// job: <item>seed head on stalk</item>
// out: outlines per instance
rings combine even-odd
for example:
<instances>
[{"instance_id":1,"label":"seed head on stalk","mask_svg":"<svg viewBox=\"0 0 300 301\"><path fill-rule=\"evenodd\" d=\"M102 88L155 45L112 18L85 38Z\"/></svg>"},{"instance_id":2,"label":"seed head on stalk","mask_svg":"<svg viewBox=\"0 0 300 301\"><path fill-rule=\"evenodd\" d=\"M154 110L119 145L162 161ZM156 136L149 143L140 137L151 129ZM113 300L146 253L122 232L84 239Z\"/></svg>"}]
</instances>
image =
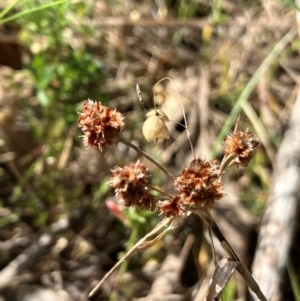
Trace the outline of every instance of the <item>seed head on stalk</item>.
<instances>
[{"instance_id":1,"label":"seed head on stalk","mask_svg":"<svg viewBox=\"0 0 300 301\"><path fill-rule=\"evenodd\" d=\"M99 102L88 99L84 102L81 113L79 113L78 124L81 128L83 132L83 139L82 139L84 147L92 147L102 149L107 147L112 144L113 139L119 136L122 127L124 126L123 117L119 112L103 105Z\"/></svg>"},{"instance_id":2,"label":"seed head on stalk","mask_svg":"<svg viewBox=\"0 0 300 301\"><path fill-rule=\"evenodd\" d=\"M230 260L236 262L236 268L246 281L251 289L259 296L261 300L265 300L258 286L247 269L243 266L238 257L224 237L209 212L214 206L215 202L224 196L223 189L222 176L225 172L226 167L234 165L238 167L246 167L251 159L259 143L255 135L247 130L245 131L237 130L237 123L233 132L226 137L224 143L224 156L220 164L216 159L210 160L201 159L194 156L188 167L183 168L179 176L175 177L164 167L158 162L122 136L121 131L124 125L122 114L103 105L99 102L86 100L83 105L82 111L79 115L78 124L83 133L83 143L85 147L105 148L111 145L114 139L132 148L152 162L168 176L174 185L172 194L152 185L148 168L139 160L126 166L113 168L109 184L115 191L115 195L122 201L125 206L133 206L139 209L156 210L165 217L157 226L130 249L102 279L90 294L90 298L95 296L104 280L108 277L135 251L149 246L156 242L164 236L167 230L178 226L185 217L192 213L196 214L202 218L220 241L222 246L226 250ZM147 116L152 121L161 120L163 127L168 120L165 114L155 115L160 111L154 107L153 113ZM162 136L144 137L149 141L169 137L169 133L161 127L159 132ZM185 118L186 129L189 136ZM154 239L150 238L155 235Z\"/></svg>"}]
</instances>

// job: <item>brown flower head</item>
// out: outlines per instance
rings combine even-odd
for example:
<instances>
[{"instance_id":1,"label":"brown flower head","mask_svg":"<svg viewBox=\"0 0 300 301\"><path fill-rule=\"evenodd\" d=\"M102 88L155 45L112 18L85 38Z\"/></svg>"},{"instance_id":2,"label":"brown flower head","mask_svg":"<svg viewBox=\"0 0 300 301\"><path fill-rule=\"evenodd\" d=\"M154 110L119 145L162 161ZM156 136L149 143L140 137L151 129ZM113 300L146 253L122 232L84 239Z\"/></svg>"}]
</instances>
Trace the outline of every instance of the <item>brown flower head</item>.
<instances>
[{"instance_id":1,"label":"brown flower head","mask_svg":"<svg viewBox=\"0 0 300 301\"><path fill-rule=\"evenodd\" d=\"M200 207L206 209L210 209L213 207L215 200L220 199L223 195L222 191L223 185L219 180L220 172L220 167L217 161L218 160L206 161L199 159L195 159L190 163L190 167L183 170L181 176L177 177L174 182L175 189L178 191L178 195L180 196L181 202L185 207Z\"/></svg>"},{"instance_id":2,"label":"brown flower head","mask_svg":"<svg viewBox=\"0 0 300 301\"><path fill-rule=\"evenodd\" d=\"M158 209L167 217L176 216L181 216L184 212L182 208L181 207L181 200L180 196L175 196L172 200L171 202L164 202L158 205Z\"/></svg>"},{"instance_id":3,"label":"brown flower head","mask_svg":"<svg viewBox=\"0 0 300 301\"><path fill-rule=\"evenodd\" d=\"M246 132L238 131L233 132L235 133L230 134L226 137L224 142L225 146L224 153L232 157L233 158L230 163L230 166L234 165L239 166L246 167L253 156L255 149L259 146L259 141L255 135L247 130Z\"/></svg>"},{"instance_id":4,"label":"brown flower head","mask_svg":"<svg viewBox=\"0 0 300 301\"><path fill-rule=\"evenodd\" d=\"M124 201L124 205L128 207L131 206L136 206L140 209L154 210L156 206L154 197L150 193L148 187L148 181L147 168L141 163L138 160L136 164L132 163L128 166L121 167L117 167L112 171L112 175L109 182L110 186L114 188L117 197Z\"/></svg>"},{"instance_id":5,"label":"brown flower head","mask_svg":"<svg viewBox=\"0 0 300 301\"><path fill-rule=\"evenodd\" d=\"M124 124L122 115L118 112L107 107L102 105L101 102L97 102L89 99L84 102L82 110L78 119L78 125L82 128L83 134L83 142L84 146L89 147L93 147L102 149L112 144L112 139L118 136L122 127Z\"/></svg>"}]
</instances>

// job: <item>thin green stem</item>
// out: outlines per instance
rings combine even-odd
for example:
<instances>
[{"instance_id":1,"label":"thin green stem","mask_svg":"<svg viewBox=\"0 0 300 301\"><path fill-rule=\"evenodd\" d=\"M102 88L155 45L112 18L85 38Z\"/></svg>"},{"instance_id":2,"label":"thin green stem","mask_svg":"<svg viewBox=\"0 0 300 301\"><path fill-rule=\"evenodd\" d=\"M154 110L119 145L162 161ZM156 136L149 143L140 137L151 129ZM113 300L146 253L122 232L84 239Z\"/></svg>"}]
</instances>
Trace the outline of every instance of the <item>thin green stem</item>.
<instances>
[{"instance_id":1,"label":"thin green stem","mask_svg":"<svg viewBox=\"0 0 300 301\"><path fill-rule=\"evenodd\" d=\"M287 269L291 285L295 300L296 301L300 301L300 284L297 278L295 271L291 262L288 262L287 267Z\"/></svg>"},{"instance_id":2,"label":"thin green stem","mask_svg":"<svg viewBox=\"0 0 300 301\"><path fill-rule=\"evenodd\" d=\"M28 10L20 12L20 13L15 14L11 16L1 20L1 16L0 19L0 24L3 24L14 20L25 16L26 15L48 8L54 6L67 2L71 1L69 0L61 0L54 3L52 3L40 6L33 9Z\"/></svg>"},{"instance_id":3,"label":"thin green stem","mask_svg":"<svg viewBox=\"0 0 300 301\"><path fill-rule=\"evenodd\" d=\"M13 2L4 9L0 14L0 22L1 20L1 19L13 9L20 0L16 0Z\"/></svg>"}]
</instances>

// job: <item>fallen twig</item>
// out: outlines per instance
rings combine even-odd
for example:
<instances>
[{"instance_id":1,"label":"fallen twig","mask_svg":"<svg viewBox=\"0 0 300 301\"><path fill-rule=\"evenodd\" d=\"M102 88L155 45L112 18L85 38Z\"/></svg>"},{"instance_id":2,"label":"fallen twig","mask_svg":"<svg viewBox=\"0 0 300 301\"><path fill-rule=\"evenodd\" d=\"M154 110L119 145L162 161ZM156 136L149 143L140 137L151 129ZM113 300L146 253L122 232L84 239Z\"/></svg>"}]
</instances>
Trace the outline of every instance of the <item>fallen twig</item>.
<instances>
[{"instance_id":1,"label":"fallen twig","mask_svg":"<svg viewBox=\"0 0 300 301\"><path fill-rule=\"evenodd\" d=\"M20 274L24 270L30 267L47 248L51 246L54 242L56 238L57 234L65 231L69 228L71 223L71 219L78 216L77 212L72 215L68 217L61 218L56 222L51 225L49 231L41 235L36 242L26 249L6 266L5 268L0 271L0 289L2 289L7 286L8 286L12 279L14 277Z\"/></svg>"}]
</instances>

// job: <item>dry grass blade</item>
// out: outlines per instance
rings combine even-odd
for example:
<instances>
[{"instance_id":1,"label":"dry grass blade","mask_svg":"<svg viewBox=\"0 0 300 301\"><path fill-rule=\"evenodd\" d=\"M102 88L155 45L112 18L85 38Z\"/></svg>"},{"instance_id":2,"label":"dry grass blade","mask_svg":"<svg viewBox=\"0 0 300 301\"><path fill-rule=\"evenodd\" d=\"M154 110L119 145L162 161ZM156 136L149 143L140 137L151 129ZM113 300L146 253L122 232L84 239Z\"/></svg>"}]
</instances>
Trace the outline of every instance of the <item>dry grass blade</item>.
<instances>
[{"instance_id":1,"label":"dry grass blade","mask_svg":"<svg viewBox=\"0 0 300 301\"><path fill-rule=\"evenodd\" d=\"M195 210L197 211L192 211L202 218L205 222L211 229L217 238L220 242L222 246L222 247L230 257L233 260L240 261L239 258L229 244L221 232L215 221L213 219L211 215L208 211L201 210Z\"/></svg>"},{"instance_id":2,"label":"dry grass blade","mask_svg":"<svg viewBox=\"0 0 300 301\"><path fill-rule=\"evenodd\" d=\"M191 234L186 240L180 255L172 253L167 256L162 265L159 272L152 285L149 293L146 298L137 299L140 301L166 300L170 299L171 300L181 300L180 296L175 294L174 292L177 291L178 285L179 280L183 269L187 259L190 251L195 239Z\"/></svg>"},{"instance_id":3,"label":"dry grass blade","mask_svg":"<svg viewBox=\"0 0 300 301\"><path fill-rule=\"evenodd\" d=\"M234 272L236 268L240 263L237 261L233 261L226 257L221 259L218 263L215 271L210 283L207 295L205 299L205 301L212 301L217 300L224 289L230 278Z\"/></svg>"},{"instance_id":4,"label":"dry grass blade","mask_svg":"<svg viewBox=\"0 0 300 301\"><path fill-rule=\"evenodd\" d=\"M65 142L64 148L62 152L57 166L59 170L63 170L66 166L68 160L71 153L71 151L73 144L73 140L76 128L75 127L73 125L69 131L68 136Z\"/></svg>"},{"instance_id":5,"label":"dry grass blade","mask_svg":"<svg viewBox=\"0 0 300 301\"><path fill-rule=\"evenodd\" d=\"M141 251L149 248L154 245L165 236L165 235L169 229L168 228L166 229L161 233L153 239L151 241L147 241L139 246L138 249Z\"/></svg>"},{"instance_id":6,"label":"dry grass blade","mask_svg":"<svg viewBox=\"0 0 300 301\"><path fill-rule=\"evenodd\" d=\"M249 287L255 294L259 300L263 301L267 301L266 297L265 297L257 283L248 270L245 265L241 262L236 254L230 245L221 232L211 215L208 211L200 210L195 210L194 213L201 217L212 230L220 242L223 248L229 256L231 260L240 263L236 267L237 270L244 279Z\"/></svg>"},{"instance_id":7,"label":"dry grass blade","mask_svg":"<svg viewBox=\"0 0 300 301\"><path fill-rule=\"evenodd\" d=\"M116 269L120 267L120 265L128 259L135 251L139 249L139 247L145 243L150 237L156 234L172 222L174 218L166 218L160 222L152 231L147 234L140 240L122 257L113 267L102 279L92 291L90 292L89 297L90 300L94 300L96 298L103 283Z\"/></svg>"}]
</instances>

